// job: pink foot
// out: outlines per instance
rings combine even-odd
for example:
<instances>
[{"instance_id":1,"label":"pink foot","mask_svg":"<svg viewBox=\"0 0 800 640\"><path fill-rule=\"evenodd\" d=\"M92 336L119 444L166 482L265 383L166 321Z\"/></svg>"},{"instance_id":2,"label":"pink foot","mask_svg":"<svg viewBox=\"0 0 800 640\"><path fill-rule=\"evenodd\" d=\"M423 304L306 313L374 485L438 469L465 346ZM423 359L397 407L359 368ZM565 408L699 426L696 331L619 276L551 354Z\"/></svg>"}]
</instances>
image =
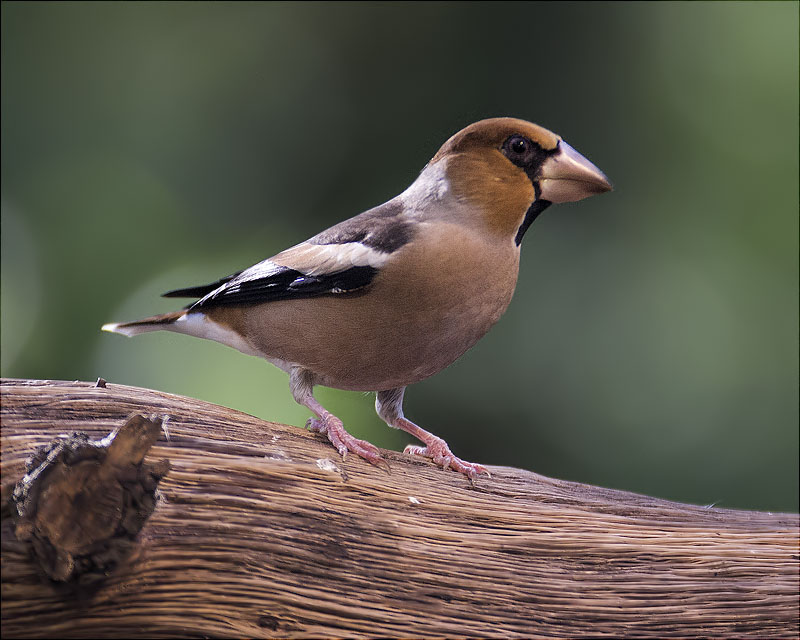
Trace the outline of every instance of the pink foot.
<instances>
[{"instance_id":1,"label":"pink foot","mask_svg":"<svg viewBox=\"0 0 800 640\"><path fill-rule=\"evenodd\" d=\"M380 454L378 448L366 441L357 439L352 436L344 429L342 421L331 414L327 414L322 418L310 418L305 425L310 430L327 436L344 460L348 451L352 452L377 466L386 465L386 462Z\"/></svg>"},{"instance_id":2,"label":"pink foot","mask_svg":"<svg viewBox=\"0 0 800 640\"><path fill-rule=\"evenodd\" d=\"M465 474L471 479L475 479L480 473L484 473L491 478L491 475L487 469L481 465L464 461L452 454L446 442L440 438L432 435L432 440L425 446L409 445L405 447L404 453L431 458L433 462L446 470L449 468L457 472Z\"/></svg>"}]
</instances>

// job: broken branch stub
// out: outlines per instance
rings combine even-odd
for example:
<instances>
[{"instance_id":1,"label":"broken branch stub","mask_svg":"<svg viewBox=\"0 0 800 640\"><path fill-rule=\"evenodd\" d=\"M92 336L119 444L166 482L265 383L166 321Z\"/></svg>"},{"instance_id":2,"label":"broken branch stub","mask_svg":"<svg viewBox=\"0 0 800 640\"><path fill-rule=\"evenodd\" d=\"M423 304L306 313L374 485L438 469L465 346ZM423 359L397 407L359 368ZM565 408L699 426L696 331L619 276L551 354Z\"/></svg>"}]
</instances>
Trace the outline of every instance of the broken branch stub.
<instances>
[{"instance_id":1,"label":"broken branch stub","mask_svg":"<svg viewBox=\"0 0 800 640\"><path fill-rule=\"evenodd\" d=\"M169 460L144 463L146 453L158 439L167 418L154 415L149 417L137 414L130 417L125 424L100 440L93 441L85 434L77 433L57 439L38 449L27 463L26 474L15 487L13 498L18 516L15 531L17 539L29 541L43 571L54 581L76 580L81 583L95 582L112 572L131 549L135 538L155 508L158 499L157 485L169 470Z\"/></svg>"}]
</instances>

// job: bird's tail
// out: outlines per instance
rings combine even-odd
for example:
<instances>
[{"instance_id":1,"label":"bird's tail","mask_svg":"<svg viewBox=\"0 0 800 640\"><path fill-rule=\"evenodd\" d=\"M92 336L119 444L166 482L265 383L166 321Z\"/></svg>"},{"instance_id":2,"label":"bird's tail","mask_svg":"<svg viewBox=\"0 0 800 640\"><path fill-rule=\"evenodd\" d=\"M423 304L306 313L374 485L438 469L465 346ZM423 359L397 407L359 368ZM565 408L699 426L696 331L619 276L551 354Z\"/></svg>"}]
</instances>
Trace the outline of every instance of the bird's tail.
<instances>
[{"instance_id":1,"label":"bird's tail","mask_svg":"<svg viewBox=\"0 0 800 640\"><path fill-rule=\"evenodd\" d=\"M184 310L159 315L154 316L137 321L121 323L111 323L103 325L101 330L121 334L129 337L143 333L159 330L175 330L174 323L188 313Z\"/></svg>"}]
</instances>

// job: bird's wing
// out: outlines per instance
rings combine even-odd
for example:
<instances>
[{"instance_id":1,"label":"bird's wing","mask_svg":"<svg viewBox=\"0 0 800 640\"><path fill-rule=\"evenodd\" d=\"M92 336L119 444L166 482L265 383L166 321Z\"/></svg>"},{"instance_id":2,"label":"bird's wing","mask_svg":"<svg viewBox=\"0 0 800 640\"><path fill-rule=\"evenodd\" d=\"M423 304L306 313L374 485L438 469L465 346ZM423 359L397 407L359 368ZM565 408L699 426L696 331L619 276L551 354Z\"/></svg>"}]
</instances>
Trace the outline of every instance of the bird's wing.
<instances>
[{"instance_id":1,"label":"bird's wing","mask_svg":"<svg viewBox=\"0 0 800 640\"><path fill-rule=\"evenodd\" d=\"M242 273L241 271L225 277L213 283L186 288L172 290L162 294L162 297L191 298L199 298L211 292L227 283Z\"/></svg>"},{"instance_id":2,"label":"bird's wing","mask_svg":"<svg viewBox=\"0 0 800 640\"><path fill-rule=\"evenodd\" d=\"M163 295L170 297L202 297L190 306L189 310L199 310L222 305L257 304L271 301L327 295L339 295L353 292L367 287L392 254L412 239L414 224L404 219L402 206L399 202L391 201L336 225L310 239L246 269L210 284L171 291Z\"/></svg>"}]
</instances>

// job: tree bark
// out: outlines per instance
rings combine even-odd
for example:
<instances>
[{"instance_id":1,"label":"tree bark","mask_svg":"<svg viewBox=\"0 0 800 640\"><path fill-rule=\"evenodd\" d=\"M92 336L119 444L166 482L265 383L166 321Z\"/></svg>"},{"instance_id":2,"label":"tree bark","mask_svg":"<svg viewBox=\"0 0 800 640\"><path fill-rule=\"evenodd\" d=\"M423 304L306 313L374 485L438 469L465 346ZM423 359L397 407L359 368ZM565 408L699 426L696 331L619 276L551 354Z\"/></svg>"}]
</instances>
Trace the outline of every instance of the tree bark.
<instances>
[{"instance_id":1,"label":"tree bark","mask_svg":"<svg viewBox=\"0 0 800 640\"><path fill-rule=\"evenodd\" d=\"M4 506L2 523L2 633L4 637L385 637L389 636L594 637L609 636L798 637L799 516L701 507L548 478L513 468L491 467L492 478L481 477L472 484L463 476L396 452L386 452L389 472L350 455L344 463L324 438L298 428L272 423L197 400L115 384L6 380L2 381L2 496L4 505L25 472L25 459L60 434L81 431L98 440L119 426L133 413L169 415L168 431L149 452L148 459L168 459L171 468L159 485L161 496L127 558L90 591L46 578L31 556L27 542L15 538L13 510Z\"/></svg>"}]
</instances>

